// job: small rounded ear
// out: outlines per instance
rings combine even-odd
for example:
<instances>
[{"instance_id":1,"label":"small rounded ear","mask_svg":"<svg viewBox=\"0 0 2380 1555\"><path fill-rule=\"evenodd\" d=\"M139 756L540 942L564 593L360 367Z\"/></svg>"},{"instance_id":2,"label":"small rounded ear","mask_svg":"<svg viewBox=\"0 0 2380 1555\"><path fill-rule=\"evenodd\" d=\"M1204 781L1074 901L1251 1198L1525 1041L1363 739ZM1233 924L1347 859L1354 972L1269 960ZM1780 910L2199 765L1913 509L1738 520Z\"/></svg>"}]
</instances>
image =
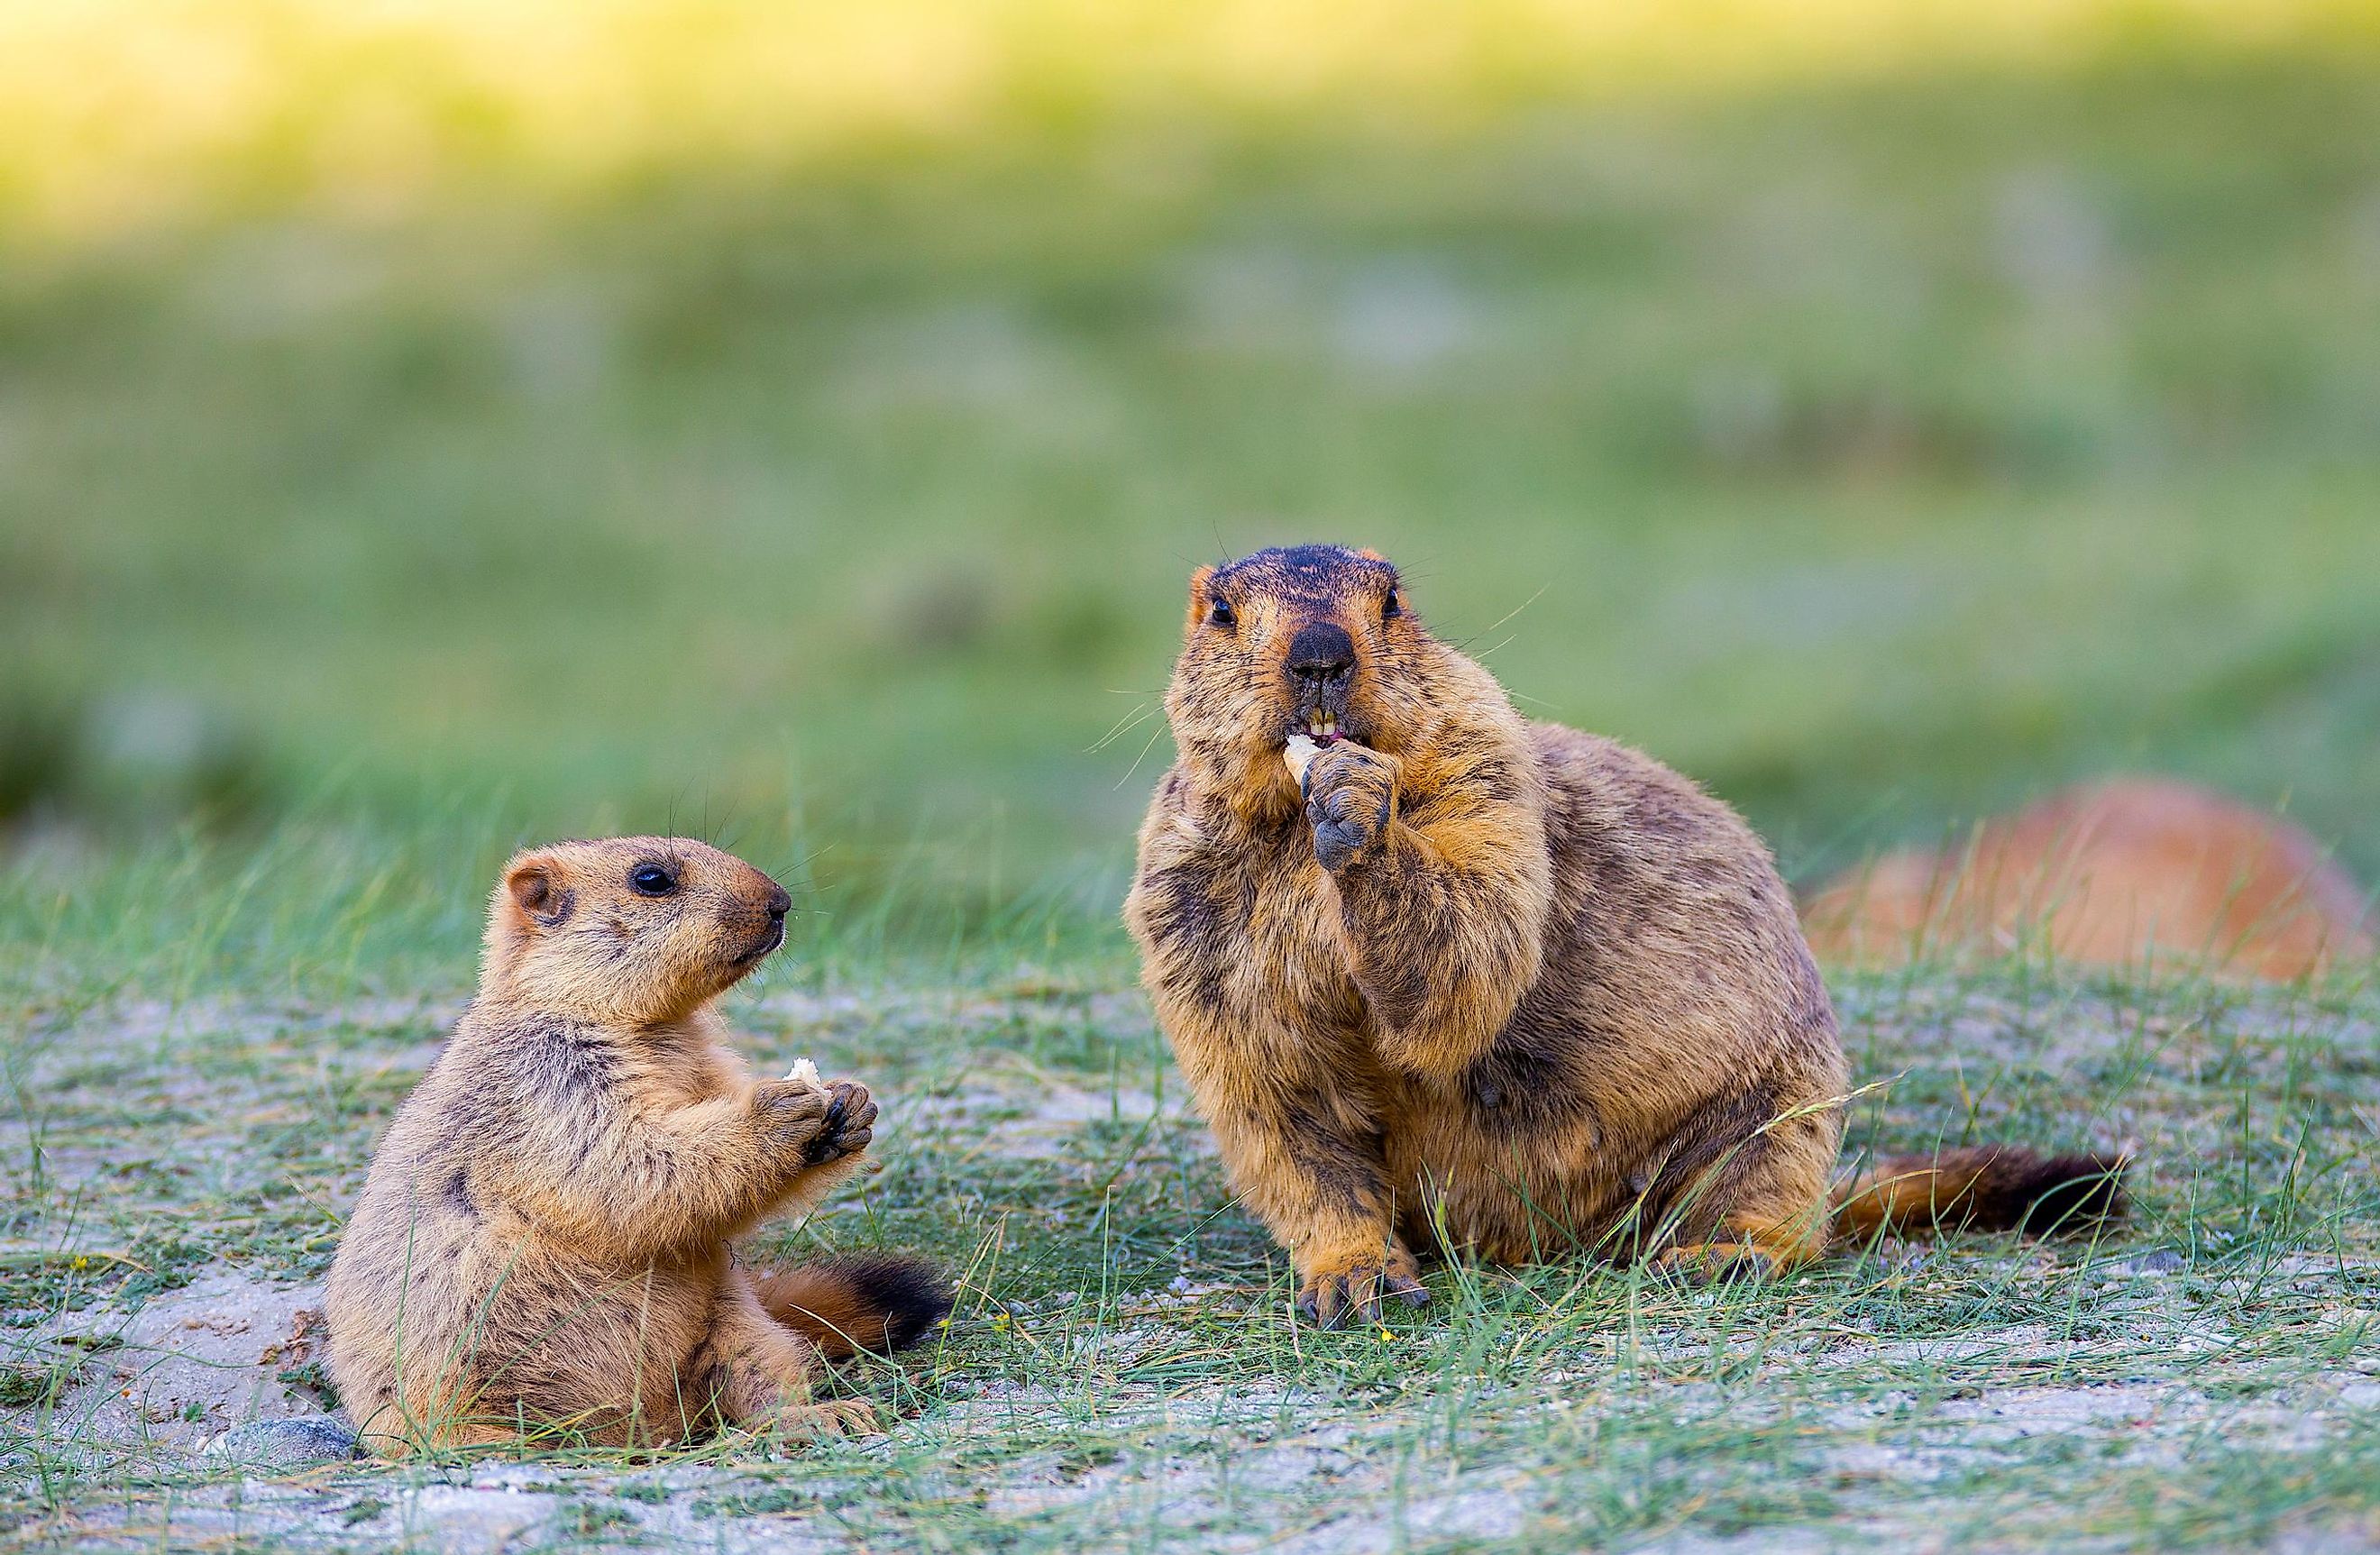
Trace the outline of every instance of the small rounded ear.
<instances>
[{"instance_id":1,"label":"small rounded ear","mask_svg":"<svg viewBox=\"0 0 2380 1555\"><path fill-rule=\"evenodd\" d=\"M506 872L504 890L518 917L529 925L550 927L568 913L571 896L560 884L550 863L541 857L533 856L515 862Z\"/></svg>"},{"instance_id":2,"label":"small rounded ear","mask_svg":"<svg viewBox=\"0 0 2380 1555\"><path fill-rule=\"evenodd\" d=\"M1194 633L1204 621L1209 603L1208 587L1217 570L1213 565L1202 565L1193 573L1190 584L1186 628Z\"/></svg>"}]
</instances>

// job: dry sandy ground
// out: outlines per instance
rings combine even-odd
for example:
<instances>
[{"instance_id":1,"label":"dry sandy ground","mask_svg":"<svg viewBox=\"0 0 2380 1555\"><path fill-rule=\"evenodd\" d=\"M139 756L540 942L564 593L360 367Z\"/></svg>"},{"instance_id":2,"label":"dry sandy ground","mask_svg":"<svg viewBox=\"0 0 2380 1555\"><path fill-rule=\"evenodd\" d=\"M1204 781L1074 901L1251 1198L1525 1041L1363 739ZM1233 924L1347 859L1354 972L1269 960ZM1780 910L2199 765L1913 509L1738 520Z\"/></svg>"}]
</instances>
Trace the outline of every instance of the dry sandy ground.
<instances>
[{"instance_id":1,"label":"dry sandy ground","mask_svg":"<svg viewBox=\"0 0 2380 1555\"><path fill-rule=\"evenodd\" d=\"M948 1547L965 1529L1000 1531L1003 1548L1192 1548L1342 1552L1395 1547L1527 1548L1576 1523L1554 1451L1445 1460L1415 1448L1415 1424L1446 1404L1322 1391L1262 1372L1201 1372L1219 1335L1269 1333L1276 1314L1245 1288L1185 1280L1105 1303L1099 1321L1073 1291L1014 1312L1014 1338L1032 1348L1031 1368L949 1369L884 1439L784 1462L731 1452L649 1462L501 1461L394 1468L338 1457L310 1380L320 1359L320 1286L216 1267L145 1298L101 1299L13 1329L8 1354L71 1364L71 1380L51 1398L6 1410L12 1547L419 1549L464 1552L607 1546L776 1550ZM1808 1331L1751 1364L1791 1370L1800 1389L1773 1406L1708 1380L1710 1335L1681 1326L1626 1337L1653 1370L1621 1369L1618 1338L1525 1381L1485 1381L1448 1420L1458 1438L1468 1415L1594 1452L1622 1427L1658 1416L1809 1437L1802 1468L1840 1486L1962 1488L2001 1464L2064 1450L2108 1468L2163 1467L2185 1475L2210 1440L2314 1460L2380 1416L2380 1279L2370 1260L2295 1257L2253 1276L2300 1298L2325 1339L2252 1389L2220 1365L2241 1342L2221 1312L2228 1289L2168 1249L2133 1247L2097 1263L2071 1299L2091 1305L2091 1338L2045 1319L1979 1322L1937 1341ZM1102 1087L989 1050L914 1096L903 1115L904 1147L958 1160L1067 1161L1090 1133L1168 1128L1194 1158L1206 1147L1181 1110L1180 1087ZM1628 1547L1687 1551L1972 1548L1974 1532L1889 1516L1712 1532L1688 1514L1675 1527L1645 1529ZM219 1125L225 1071L162 1059L151 1074L128 1061L114 1081L185 1118L184 1148L227 1149L239 1130ZM370 1066L395 1095L437 1049L425 1036L452 1012L417 1004L341 1014L376 1035L335 1062ZM897 1471L910 1502L964 1510L960 1522L849 1525L837 1510ZM2350 1517L2274 1531L2271 1549L2380 1549L2380 1525ZM851 1005L777 995L768 1010L784 1046L859 1017ZM113 1169L106 1149L62 1136L46 1161L54 1196L91 1187ZM1986 1011L1940 1023L1979 1054L2009 1039ZM159 1040L152 1013L132 1011L115 1028L128 1054ZM915 1017L966 1034L973 1014L944 1001ZM2086 1051L2090 1034L2061 1029L2050 1056L2061 1063ZM1146 1021L1129 995L1089 1020ZM202 1017L228 1029L264 1024L252 1010ZM1941 1397L1938 1379L1955 1372L1985 1379Z\"/></svg>"},{"instance_id":2,"label":"dry sandy ground","mask_svg":"<svg viewBox=\"0 0 2380 1555\"><path fill-rule=\"evenodd\" d=\"M58 1330L101 1346L86 1378L60 1403L55 1423L87 1452L123 1451L125 1463L170 1482L180 1460L197 1480L139 1511L42 1522L19 1530L30 1540L184 1548L261 1542L296 1548L407 1547L466 1552L606 1545L794 1551L851 1549L848 1533L817 1510L865 1468L843 1457L788 1498L782 1465L728 1462L590 1466L497 1461L402 1472L334 1461L275 1461L285 1448L269 1432L224 1430L224 1421L306 1419L318 1410L311 1395L275 1380L314 1341L319 1290L214 1275L126 1314L89 1312ZM1217 1397L1127 1385L1099 1401L1105 1428L1144 1447L1087 1468L1062 1452L1024 1453L972 1488L984 1516L1028 1525L1089 1511L1120 1537L1142 1517L1183 1526L1216 1524L1210 1547L1323 1553L1386 1549L1415 1526L1451 1545L1526 1543L1542 1509L1528 1469L1491 1469L1419 1484L1358 1425L1317 1423L1294 1394L1278 1388L1239 1388ZM1837 1446L1828 1454L1833 1473L1907 1483L1957 1476L2028 1438L2116 1440L2138 1462L2175 1461L2204 1432L2311 1450L2344 1418L2380 1411L2380 1362L2366 1356L2245 1405L2178 1382L1998 1388L1943 1405L1926 1446L1891 1440ZM896 1427L885 1453L998 1440L1019 1421L1080 1407L1075 1394L996 1383ZM1908 1346L1845 1345L1824 1357L1832 1367L2055 1353L2038 1325L2011 1325L1913 1355ZM1775 1528L1720 1538L1687 1531L1634 1546L1682 1551L1833 1549L1859 1531ZM1104 1367L1172 1341L1161 1326L1111 1329L1095 1338ZM2274 1547L2308 1550L2375 1548L2367 1529L2292 1534ZM1888 1391L1833 1414L1840 1427L1891 1420L1908 1401ZM1287 1509L1284 1517L1234 1535L1224 1525L1251 1502ZM788 1510L715 1517L718 1502L789 1500ZM2126 1276L2155 1304L2169 1274L2154 1267ZM1926 1548L1903 1526L1867 1530L1900 1548ZM1227 1457L1199 1448L1223 1428L1238 1441ZM1536 1406L1558 1414L1571 1407L1555 1384ZM1691 1391L1670 1390L1668 1407L1695 1409Z\"/></svg>"}]
</instances>

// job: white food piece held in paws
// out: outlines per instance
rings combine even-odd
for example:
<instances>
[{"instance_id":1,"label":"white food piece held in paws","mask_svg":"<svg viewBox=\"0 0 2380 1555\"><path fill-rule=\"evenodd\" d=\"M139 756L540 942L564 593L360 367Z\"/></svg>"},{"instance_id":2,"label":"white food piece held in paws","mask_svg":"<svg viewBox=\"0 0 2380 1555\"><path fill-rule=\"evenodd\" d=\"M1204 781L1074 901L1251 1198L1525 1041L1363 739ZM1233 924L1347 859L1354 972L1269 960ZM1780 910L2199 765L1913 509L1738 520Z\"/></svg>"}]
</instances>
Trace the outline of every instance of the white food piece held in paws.
<instances>
[{"instance_id":1,"label":"white food piece held in paws","mask_svg":"<svg viewBox=\"0 0 2380 1555\"><path fill-rule=\"evenodd\" d=\"M1302 784L1307 769L1322 749L1318 743L1303 734L1288 738L1283 752L1283 759L1292 776Z\"/></svg>"},{"instance_id":2,"label":"white food piece held in paws","mask_svg":"<svg viewBox=\"0 0 2380 1555\"><path fill-rule=\"evenodd\" d=\"M816 1063L808 1058L802 1058L794 1063L783 1077L786 1082L797 1083L814 1090L824 1090L824 1087Z\"/></svg>"}]
</instances>

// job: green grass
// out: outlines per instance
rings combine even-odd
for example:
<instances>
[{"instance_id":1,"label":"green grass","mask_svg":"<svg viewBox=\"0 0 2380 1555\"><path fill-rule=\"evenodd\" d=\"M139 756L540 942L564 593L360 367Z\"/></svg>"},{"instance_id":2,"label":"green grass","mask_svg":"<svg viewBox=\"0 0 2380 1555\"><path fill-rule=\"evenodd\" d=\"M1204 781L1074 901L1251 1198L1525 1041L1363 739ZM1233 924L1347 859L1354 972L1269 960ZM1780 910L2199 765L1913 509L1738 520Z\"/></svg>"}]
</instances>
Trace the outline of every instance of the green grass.
<instances>
[{"instance_id":1,"label":"green grass","mask_svg":"<svg viewBox=\"0 0 2380 1555\"><path fill-rule=\"evenodd\" d=\"M768 1459L727 1443L642 1460L599 1452L251 1477L174 1449L190 1425L161 1421L156 1446L96 1426L91 1378L151 1364L140 1343L63 1345L59 1331L120 1332L122 1313L229 1270L266 1282L320 1277L375 1129L408 1086L448 1010L395 1000L331 1010L271 1000L94 1010L41 1026L18 1055L0 1144L14 1208L0 1279L7 1319L9 1544L190 1548L234 1532L261 1549L328 1539L443 1548L496 1537L457 1517L504 1512L532 1547L604 1537L670 1549L812 1537L889 1549L1631 1547L1662 1537L1870 1537L1921 1549L2236 1548L2286 1535L2369 1537L2380 1513L2380 1183L2370 1145L2380 1105L2380 1009L2367 986L2265 990L2072 977L2022 962L1960 978L1932 970L1837 989L1860 1076L1888 1082L1860 1102L1855 1150L2014 1136L2054 1147L2131 1139L2142 1152L2134 1221L2100 1244L1978 1237L1844 1254L1779 1284L1697 1291L1585 1261L1513 1273L1457 1265L1432 1273L1435 1306L1367 1332L1325 1335L1290 1326L1280 1257L1232 1203L1137 997L1122 988L772 990L737 1003L756 1059L808 1055L869 1078L888 1102L881 1174L803 1228L762 1234L755 1261L880 1245L929 1250L963 1275L959 1319L939 1344L845 1381L902 1417L889 1438Z\"/></svg>"},{"instance_id":2,"label":"green grass","mask_svg":"<svg viewBox=\"0 0 2380 1555\"><path fill-rule=\"evenodd\" d=\"M1748 809L1798 875L2087 771L2145 765L2192 772L2299 813L2367 874L2380 874L2380 756L2362 733L2380 713L2379 61L2355 51L2217 57L2180 48L2038 74L1973 72L1539 110L1461 131L1200 122L852 161L772 180L681 170L597 199L450 200L381 225L297 209L68 249L0 233L1 808L114 841L198 813L266 828L293 813L358 832L367 858L464 824L437 893L479 890L503 842L638 826L711 831L866 900L931 901L931 921L973 921L1038 890L1106 918L1116 862L1165 746L1156 711L1192 565L1276 539L1324 536L1376 544L1404 563L1430 621L1485 653L1527 708L1643 743Z\"/></svg>"}]
</instances>

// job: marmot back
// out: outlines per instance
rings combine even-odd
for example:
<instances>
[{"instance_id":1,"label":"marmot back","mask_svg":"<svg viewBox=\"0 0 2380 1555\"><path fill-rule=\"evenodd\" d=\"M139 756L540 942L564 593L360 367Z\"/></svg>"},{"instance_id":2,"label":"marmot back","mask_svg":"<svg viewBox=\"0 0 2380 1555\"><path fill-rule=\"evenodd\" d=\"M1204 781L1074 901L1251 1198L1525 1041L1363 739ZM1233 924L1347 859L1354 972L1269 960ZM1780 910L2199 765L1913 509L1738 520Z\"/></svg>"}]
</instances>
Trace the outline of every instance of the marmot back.
<instances>
[{"instance_id":1,"label":"marmot back","mask_svg":"<svg viewBox=\"0 0 2380 1555\"><path fill-rule=\"evenodd\" d=\"M1850 965L1883 965L1922 954L1998 954L2035 935L2060 958L2101 966L2130 966L2153 954L2250 977L2291 979L2374 954L2364 894L2302 828L2216 793L2168 779L2127 778L2059 793L2014 814L1988 820L1962 846L1896 852L1841 872L1808 899L1802 915L1812 943L1822 959Z\"/></svg>"},{"instance_id":2,"label":"marmot back","mask_svg":"<svg viewBox=\"0 0 2380 1555\"><path fill-rule=\"evenodd\" d=\"M446 1049L400 1111L382 1144L331 1270L332 1367L346 1408L370 1444L384 1452L531 1437L620 1445L686 1439L732 1424L804 1432L867 1426L866 1404L808 1401L823 1357L906 1342L941 1318L949 1303L930 1270L897 1259L799 1270L774 1277L775 1310L730 1257L729 1242L771 1215L802 1210L861 1168L878 1109L852 1082L754 1081L730 1049L713 1002L782 944L790 899L773 881L736 858L691 839L638 837L559 844L517 855L492 899L480 988Z\"/></svg>"}]
</instances>

